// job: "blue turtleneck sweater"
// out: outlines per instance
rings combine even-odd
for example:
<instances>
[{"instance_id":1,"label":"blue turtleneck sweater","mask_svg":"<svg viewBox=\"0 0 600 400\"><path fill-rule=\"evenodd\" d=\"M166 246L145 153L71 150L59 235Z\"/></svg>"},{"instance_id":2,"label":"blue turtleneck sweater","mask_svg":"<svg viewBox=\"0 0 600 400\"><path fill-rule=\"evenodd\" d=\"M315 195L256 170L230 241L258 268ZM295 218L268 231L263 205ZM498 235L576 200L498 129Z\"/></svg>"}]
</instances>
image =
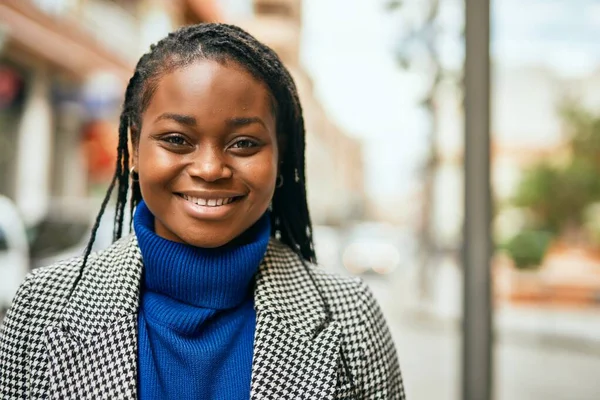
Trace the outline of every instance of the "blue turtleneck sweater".
<instances>
[{"instance_id":1,"label":"blue turtleneck sweater","mask_svg":"<svg viewBox=\"0 0 600 400\"><path fill-rule=\"evenodd\" d=\"M256 315L253 306L252 280L265 253L270 235L270 222L267 214L232 244L213 249L204 249L163 239L154 233L154 217L142 201L138 206L134 218L134 226L144 264L141 299L138 321L138 395L142 399L249 399L251 370Z\"/></svg>"}]
</instances>

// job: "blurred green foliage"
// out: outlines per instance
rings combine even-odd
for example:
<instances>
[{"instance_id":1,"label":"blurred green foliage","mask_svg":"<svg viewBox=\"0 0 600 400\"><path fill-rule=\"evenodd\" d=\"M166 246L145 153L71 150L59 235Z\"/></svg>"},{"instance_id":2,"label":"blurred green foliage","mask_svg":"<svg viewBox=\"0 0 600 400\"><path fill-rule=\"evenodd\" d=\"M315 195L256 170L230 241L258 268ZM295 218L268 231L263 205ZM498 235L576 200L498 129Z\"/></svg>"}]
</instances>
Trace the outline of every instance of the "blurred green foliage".
<instances>
[{"instance_id":1,"label":"blurred green foliage","mask_svg":"<svg viewBox=\"0 0 600 400\"><path fill-rule=\"evenodd\" d=\"M549 159L545 160L526 170L510 205L527 210L531 218L526 227L503 246L514 261L516 266L522 268L531 267L532 263L540 263L551 239L556 238L564 238L574 232L580 233L578 237L600 230L594 223L598 218L590 218L591 214L588 210L593 205L600 202L600 114L594 114L574 102L570 102L561 107L560 111L567 135L566 152L565 160ZM590 244L598 246L600 237L588 234L586 238Z\"/></svg>"},{"instance_id":2,"label":"blurred green foliage","mask_svg":"<svg viewBox=\"0 0 600 400\"><path fill-rule=\"evenodd\" d=\"M524 229L506 243L503 248L509 255L518 269L535 269L541 264L552 239L552 235L550 232L530 229Z\"/></svg>"}]
</instances>

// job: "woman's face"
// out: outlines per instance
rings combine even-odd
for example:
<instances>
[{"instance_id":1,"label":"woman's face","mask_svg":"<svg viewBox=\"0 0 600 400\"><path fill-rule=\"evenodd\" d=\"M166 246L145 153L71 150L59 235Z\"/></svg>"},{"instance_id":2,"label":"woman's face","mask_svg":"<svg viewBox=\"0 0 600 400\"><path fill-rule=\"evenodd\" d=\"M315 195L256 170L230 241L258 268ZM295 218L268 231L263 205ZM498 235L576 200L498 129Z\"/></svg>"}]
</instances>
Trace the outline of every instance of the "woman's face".
<instances>
[{"instance_id":1,"label":"woman's face","mask_svg":"<svg viewBox=\"0 0 600 400\"><path fill-rule=\"evenodd\" d=\"M139 142L134 152L134 164L139 174L139 183L143 199L155 217L155 233L164 238L201 247L216 247L224 245L242 233L256 222L268 208L274 192L278 168L278 153L276 135L276 124L268 87L235 62L223 64L208 60L202 60L162 76L147 108L143 114Z\"/></svg>"}]
</instances>

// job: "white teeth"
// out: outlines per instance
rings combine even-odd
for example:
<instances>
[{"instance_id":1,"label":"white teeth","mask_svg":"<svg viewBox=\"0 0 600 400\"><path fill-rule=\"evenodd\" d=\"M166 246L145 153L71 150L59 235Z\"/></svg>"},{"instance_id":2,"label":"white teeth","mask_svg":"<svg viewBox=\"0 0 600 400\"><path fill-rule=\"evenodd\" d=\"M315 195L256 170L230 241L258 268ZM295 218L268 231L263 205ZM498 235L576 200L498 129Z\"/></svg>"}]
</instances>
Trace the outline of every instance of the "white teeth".
<instances>
[{"instance_id":1,"label":"white teeth","mask_svg":"<svg viewBox=\"0 0 600 400\"><path fill-rule=\"evenodd\" d=\"M229 204L233 202L234 198L205 199L193 197L183 194L182 197L186 200L194 203L201 206L216 207Z\"/></svg>"}]
</instances>

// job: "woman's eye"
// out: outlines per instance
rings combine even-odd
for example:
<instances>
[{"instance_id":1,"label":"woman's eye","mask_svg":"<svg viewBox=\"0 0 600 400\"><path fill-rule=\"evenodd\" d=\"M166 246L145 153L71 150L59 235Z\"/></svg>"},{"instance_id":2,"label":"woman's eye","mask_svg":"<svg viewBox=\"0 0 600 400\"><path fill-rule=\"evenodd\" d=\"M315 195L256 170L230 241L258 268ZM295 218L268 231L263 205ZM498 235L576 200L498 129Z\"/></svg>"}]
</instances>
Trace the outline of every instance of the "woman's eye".
<instances>
[{"instance_id":1,"label":"woman's eye","mask_svg":"<svg viewBox=\"0 0 600 400\"><path fill-rule=\"evenodd\" d=\"M165 142L172 145L179 146L183 146L187 144L187 142L185 138L181 136L168 136L161 139Z\"/></svg>"},{"instance_id":2,"label":"woman's eye","mask_svg":"<svg viewBox=\"0 0 600 400\"><path fill-rule=\"evenodd\" d=\"M258 146L258 142L248 139L243 139L236 142L232 145L232 148L239 149L244 149L253 148Z\"/></svg>"}]
</instances>

